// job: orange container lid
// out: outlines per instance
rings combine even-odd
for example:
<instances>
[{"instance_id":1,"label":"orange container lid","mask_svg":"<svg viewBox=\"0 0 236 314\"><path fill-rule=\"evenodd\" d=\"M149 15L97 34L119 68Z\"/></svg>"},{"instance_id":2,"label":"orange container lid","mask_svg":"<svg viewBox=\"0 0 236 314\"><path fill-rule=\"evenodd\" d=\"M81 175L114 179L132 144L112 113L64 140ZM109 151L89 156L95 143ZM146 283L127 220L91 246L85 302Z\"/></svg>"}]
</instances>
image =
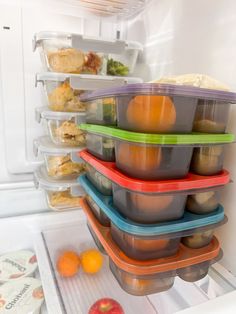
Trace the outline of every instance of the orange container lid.
<instances>
[{"instance_id":1,"label":"orange container lid","mask_svg":"<svg viewBox=\"0 0 236 314\"><path fill-rule=\"evenodd\" d=\"M228 171L224 170L219 174L211 176L203 176L197 175L193 173L188 173L186 177L181 179L163 180L159 180L147 181L130 177L122 173L116 166L115 162L106 162L102 161L95 157L87 151L84 150L78 153L79 158L80 157L97 171L115 183L126 189L137 192L155 193L176 192L209 188L214 187L221 186L225 185L230 182L230 177Z\"/></svg>"},{"instance_id":2,"label":"orange container lid","mask_svg":"<svg viewBox=\"0 0 236 314\"><path fill-rule=\"evenodd\" d=\"M110 228L102 226L97 220L92 212L92 211L85 198L81 199L81 206L87 217L87 219L90 225L106 251L108 255L117 266L123 270L130 273L138 275L146 275L174 270L198 264L207 261L211 261L219 256L220 250L220 246L218 241L216 237L214 237L209 245L203 248L198 249L194 249L188 248L182 244L180 244L180 248L177 254L173 256L154 260L142 261L137 260L129 258L123 253L112 239L110 232Z\"/></svg>"}]
</instances>

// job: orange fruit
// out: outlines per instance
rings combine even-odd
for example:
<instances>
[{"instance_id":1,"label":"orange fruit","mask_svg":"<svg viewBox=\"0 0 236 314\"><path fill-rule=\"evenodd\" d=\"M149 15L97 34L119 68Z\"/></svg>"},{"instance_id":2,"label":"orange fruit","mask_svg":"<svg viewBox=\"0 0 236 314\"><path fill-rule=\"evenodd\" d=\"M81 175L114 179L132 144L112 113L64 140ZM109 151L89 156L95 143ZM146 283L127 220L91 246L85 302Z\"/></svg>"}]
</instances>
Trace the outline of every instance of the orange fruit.
<instances>
[{"instance_id":1,"label":"orange fruit","mask_svg":"<svg viewBox=\"0 0 236 314\"><path fill-rule=\"evenodd\" d=\"M155 96L141 95L133 98L129 103L126 115L128 123L134 128L138 128L138 131L145 132L153 133L162 132L166 132L171 130L176 121L176 112L174 104L170 97L164 96Z\"/></svg>"},{"instance_id":2,"label":"orange fruit","mask_svg":"<svg viewBox=\"0 0 236 314\"><path fill-rule=\"evenodd\" d=\"M77 274L78 271L80 266L80 261L79 257L75 252L71 251L66 251L61 255L60 255L57 261L57 269L60 275L64 277L71 277Z\"/></svg>"},{"instance_id":3,"label":"orange fruit","mask_svg":"<svg viewBox=\"0 0 236 314\"><path fill-rule=\"evenodd\" d=\"M135 145L127 143L120 143L118 147L117 158L118 161L126 166L132 167L134 169L138 172L141 171L151 171L159 166L161 162L161 148L153 146L147 146Z\"/></svg>"},{"instance_id":4,"label":"orange fruit","mask_svg":"<svg viewBox=\"0 0 236 314\"><path fill-rule=\"evenodd\" d=\"M103 263L103 257L101 253L98 250L94 249L90 249L85 251L81 254L81 265L85 273L94 274L98 272L102 267Z\"/></svg>"},{"instance_id":5,"label":"orange fruit","mask_svg":"<svg viewBox=\"0 0 236 314\"><path fill-rule=\"evenodd\" d=\"M141 212L151 212L155 211L156 212L164 210L170 205L173 199L173 195L164 195L160 196L154 195L148 195L137 193L132 193L130 196L132 202L136 209Z\"/></svg>"}]
</instances>

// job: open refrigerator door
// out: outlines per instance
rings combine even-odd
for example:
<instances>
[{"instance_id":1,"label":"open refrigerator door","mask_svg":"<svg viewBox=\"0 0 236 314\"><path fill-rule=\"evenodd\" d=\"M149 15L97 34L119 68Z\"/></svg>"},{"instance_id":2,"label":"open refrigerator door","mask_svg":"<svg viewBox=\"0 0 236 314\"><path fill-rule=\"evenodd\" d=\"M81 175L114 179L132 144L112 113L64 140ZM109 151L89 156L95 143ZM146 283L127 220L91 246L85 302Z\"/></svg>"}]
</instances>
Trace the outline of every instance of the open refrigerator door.
<instances>
[{"instance_id":1,"label":"open refrigerator door","mask_svg":"<svg viewBox=\"0 0 236 314\"><path fill-rule=\"evenodd\" d=\"M168 1L58 1L0 1L1 42L0 49L1 129L0 142L1 156L0 189L1 203L0 237L5 240L0 243L0 313L9 307L13 313L70 314L86 314L98 299L111 298L120 304L125 314L157 313L162 314L185 313L235 313L236 267L232 242L234 238L234 184L229 181L234 179L235 170L231 161L235 152L233 135L224 131L235 133L234 122L236 95L215 83L214 90L173 78L158 79L178 74L196 72L206 73L227 83L234 91L233 68L228 67L232 58L225 58L229 45L235 51L230 35L223 36L235 23L232 14L235 4L231 0L228 8L218 0L214 5L206 4L206 13L202 15L201 3L191 5L184 0L179 4ZM69 278L61 273L69 269L68 263L61 270L58 260L67 251L73 251L79 256L78 269ZM102 256L103 264L100 270L92 274L85 271L87 264L83 262L83 252L95 250ZM213 35L214 27L204 34L208 20L210 11L216 29L225 29L217 35L225 39L221 47ZM26 258L30 267L36 267L27 273L22 271ZM199 49L200 37L204 39L204 55ZM203 18L196 31L196 16ZM24 295L32 297L25 306ZM187 39L190 47L188 53L184 48ZM196 41L189 37L190 29L195 35ZM200 75L202 85L210 83ZM20 276L11 269L21 268ZM21 309L17 308L21 298Z\"/></svg>"}]
</instances>

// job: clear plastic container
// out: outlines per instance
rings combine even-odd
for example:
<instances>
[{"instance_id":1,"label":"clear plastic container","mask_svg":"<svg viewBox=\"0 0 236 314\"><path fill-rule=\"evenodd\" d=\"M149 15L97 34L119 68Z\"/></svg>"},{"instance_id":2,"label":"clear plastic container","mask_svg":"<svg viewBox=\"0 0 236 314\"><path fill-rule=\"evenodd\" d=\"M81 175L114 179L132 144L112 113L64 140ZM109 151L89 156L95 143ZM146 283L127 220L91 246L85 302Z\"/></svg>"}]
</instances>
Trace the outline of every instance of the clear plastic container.
<instances>
[{"instance_id":1,"label":"clear plastic container","mask_svg":"<svg viewBox=\"0 0 236 314\"><path fill-rule=\"evenodd\" d=\"M85 172L85 164L79 157L77 153L81 150L73 147L60 147L56 145L50 141L49 137L43 136L34 141L34 152L37 157L40 153L43 157L45 167L47 171L48 176L58 180L65 179L69 179L69 180L77 178L81 174Z\"/></svg>"},{"instance_id":2,"label":"clear plastic container","mask_svg":"<svg viewBox=\"0 0 236 314\"><path fill-rule=\"evenodd\" d=\"M145 224L137 223L127 218L118 212L114 207L111 198L103 196L95 189L87 179L85 175L83 175L78 179L86 192L103 213L110 219L111 223L110 231L112 238L118 246L128 257L139 260L145 260L161 258L175 255L179 249L181 238L183 239L185 245L187 245L192 248L200 248L208 245L212 238L214 233L214 229L226 222L226 218L224 218L224 210L220 205L213 213L201 215L185 212L183 218L174 221L158 223L149 225Z\"/></svg>"},{"instance_id":3,"label":"clear plastic container","mask_svg":"<svg viewBox=\"0 0 236 314\"><path fill-rule=\"evenodd\" d=\"M117 169L115 163L105 162L98 159L85 150L83 150L78 154L86 164L86 173L89 180L100 193L104 195L111 195L113 185L113 201L114 205L119 211L132 220L143 223L149 223L161 221L177 219L182 216L185 205L187 206L187 210L197 214L209 213L215 210L219 206L221 193L224 186L230 182L229 173L225 170L219 174L214 176L200 176L192 173L188 173L187 177L182 179L159 181L146 181L137 179L127 176ZM104 183L109 189L104 188Z\"/></svg>"},{"instance_id":4,"label":"clear plastic container","mask_svg":"<svg viewBox=\"0 0 236 314\"><path fill-rule=\"evenodd\" d=\"M219 243L214 236L212 240L208 245L203 248L195 250L189 248L182 244L181 243L177 254L171 257L144 261L133 259L124 254L112 239L110 232L110 228L102 226L96 219L84 198L81 202L81 204L91 228L108 254L111 270L120 285L127 293L139 296L165 291L169 289L173 286L176 274L184 280L193 282L201 279L207 275L210 265L219 260L222 256L220 249Z\"/></svg>"},{"instance_id":5,"label":"clear plastic container","mask_svg":"<svg viewBox=\"0 0 236 314\"><path fill-rule=\"evenodd\" d=\"M83 35L59 32L42 32L35 34L33 41L33 51L38 47L40 48L40 53L43 66L46 70L54 72L93 74L127 76L128 74L133 72L135 66L139 51L142 51L142 45L136 42L127 42L119 40L105 40L94 38L85 37ZM122 64L118 63L122 60Z\"/></svg>"},{"instance_id":6,"label":"clear plastic container","mask_svg":"<svg viewBox=\"0 0 236 314\"><path fill-rule=\"evenodd\" d=\"M87 221L87 226L92 237L97 247L101 253L106 255L106 252L104 248L99 239L95 233L92 228Z\"/></svg>"},{"instance_id":7,"label":"clear plastic container","mask_svg":"<svg viewBox=\"0 0 236 314\"><path fill-rule=\"evenodd\" d=\"M75 180L62 180L58 181L48 176L46 170L42 165L34 172L34 180L36 188L40 188L40 189L44 190L47 205L51 209L55 211L62 211L81 208L80 201L83 196L85 196L85 192L79 183Z\"/></svg>"},{"instance_id":8,"label":"clear plastic container","mask_svg":"<svg viewBox=\"0 0 236 314\"><path fill-rule=\"evenodd\" d=\"M88 178L92 183L98 190L100 192L104 195L112 195L112 182L107 178L97 171L96 170L96 169L89 164L87 163L85 168L86 170L86 174Z\"/></svg>"},{"instance_id":9,"label":"clear plastic container","mask_svg":"<svg viewBox=\"0 0 236 314\"><path fill-rule=\"evenodd\" d=\"M156 83L140 83L114 88L105 89L84 94L81 99L87 102L100 102L110 98L114 99L117 105L117 123L119 128L130 131L146 133L189 133L192 131L194 122L194 130L209 133L224 133L229 113L230 103L236 103L236 93L215 90L211 90L195 87ZM197 114L195 119L195 111L198 106Z\"/></svg>"},{"instance_id":10,"label":"clear plastic container","mask_svg":"<svg viewBox=\"0 0 236 314\"><path fill-rule=\"evenodd\" d=\"M110 220L97 204L94 201L89 195L86 195L86 200L88 203L91 209L98 220L103 226L110 226Z\"/></svg>"},{"instance_id":11,"label":"clear plastic container","mask_svg":"<svg viewBox=\"0 0 236 314\"><path fill-rule=\"evenodd\" d=\"M95 156L105 161L114 161L115 159L115 145L114 141L110 138L105 137L100 135L86 133L86 146L88 151Z\"/></svg>"},{"instance_id":12,"label":"clear plastic container","mask_svg":"<svg viewBox=\"0 0 236 314\"><path fill-rule=\"evenodd\" d=\"M202 175L217 174L222 170L222 162L219 167L217 163L217 169L213 169L213 164L209 169L213 170L206 173L200 173L197 168L198 164L202 162L201 158L196 165L195 160L197 157L197 149L208 154L208 159L213 155L220 162L223 158L222 148L225 144L234 142L234 135L230 134L203 134L199 133L185 134L149 134L130 132L111 127L88 124L81 124L80 128L87 132L87 143L88 151L100 159L108 161L114 161L111 159L105 159L102 153L103 143L109 140L115 142L115 154L116 166L127 175L136 178L146 180L153 180L176 179L185 177L188 173L194 148L196 148L195 154L193 159L192 170L197 173ZM206 163L205 168L210 163Z\"/></svg>"},{"instance_id":13,"label":"clear plastic container","mask_svg":"<svg viewBox=\"0 0 236 314\"><path fill-rule=\"evenodd\" d=\"M36 74L36 85L42 82L50 110L62 112L82 112L86 110L86 121L96 123L96 118L103 124L109 117L107 113L109 107L105 105L104 114L102 113L103 107L99 108L95 102L89 103L84 103L80 101L80 97L83 92L89 90L93 90L113 86L120 86L133 83L142 82L142 79L133 77L126 77L126 78L106 76L96 75L72 74L56 73L49 72L45 73ZM112 110L115 115L115 124L116 122L116 107Z\"/></svg>"},{"instance_id":14,"label":"clear plastic container","mask_svg":"<svg viewBox=\"0 0 236 314\"><path fill-rule=\"evenodd\" d=\"M46 108L36 108L36 119L39 123L42 118L45 122L47 127L48 133L53 143L57 145L84 147L86 141L84 132L79 129L79 124L85 122L85 113L80 113L58 112L50 111Z\"/></svg>"},{"instance_id":15,"label":"clear plastic container","mask_svg":"<svg viewBox=\"0 0 236 314\"><path fill-rule=\"evenodd\" d=\"M210 145L212 146L196 147L194 150L192 159L191 164L191 171L192 171L197 174L202 175L215 175L221 172L223 168L224 158L224 145Z\"/></svg>"}]
</instances>

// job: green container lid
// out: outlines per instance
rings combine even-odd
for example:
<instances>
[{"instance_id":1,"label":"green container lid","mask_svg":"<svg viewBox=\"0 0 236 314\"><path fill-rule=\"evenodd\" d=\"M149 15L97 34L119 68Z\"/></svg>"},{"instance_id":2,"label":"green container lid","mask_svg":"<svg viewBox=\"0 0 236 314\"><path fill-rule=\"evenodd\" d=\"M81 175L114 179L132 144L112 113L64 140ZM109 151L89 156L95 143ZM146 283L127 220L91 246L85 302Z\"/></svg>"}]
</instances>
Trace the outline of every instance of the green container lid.
<instances>
[{"instance_id":1,"label":"green container lid","mask_svg":"<svg viewBox=\"0 0 236 314\"><path fill-rule=\"evenodd\" d=\"M80 129L86 131L90 133L121 140L131 142L147 144L166 145L195 145L193 146L212 144L225 144L234 142L235 138L234 134L211 134L201 133L179 134L149 134L133 132L128 131L119 129L115 127L97 125L89 124L80 124Z\"/></svg>"}]
</instances>

